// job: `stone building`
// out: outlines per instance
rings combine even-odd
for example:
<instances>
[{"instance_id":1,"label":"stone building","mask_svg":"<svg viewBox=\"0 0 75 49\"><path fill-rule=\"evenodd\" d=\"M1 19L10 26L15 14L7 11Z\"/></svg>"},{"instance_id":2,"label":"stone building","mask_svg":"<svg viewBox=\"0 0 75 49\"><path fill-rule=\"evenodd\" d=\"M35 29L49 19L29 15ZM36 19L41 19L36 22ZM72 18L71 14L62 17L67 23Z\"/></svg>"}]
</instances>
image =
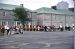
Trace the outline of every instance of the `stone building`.
<instances>
[{"instance_id":1,"label":"stone building","mask_svg":"<svg viewBox=\"0 0 75 49\"><path fill-rule=\"evenodd\" d=\"M70 25L70 27L73 23L73 12L72 12L68 10L62 9L58 9L56 10L51 8L43 7L34 11L37 11L37 18L40 20L36 20L36 18L34 21L39 21L40 22L39 25L44 25L48 26L49 25L53 25L57 26L61 25L65 26L66 25ZM35 23L36 23L37 22L35 22Z\"/></svg>"},{"instance_id":2,"label":"stone building","mask_svg":"<svg viewBox=\"0 0 75 49\"><path fill-rule=\"evenodd\" d=\"M15 20L16 19L12 10L15 9L16 7L20 7L19 5L9 5L9 4L3 4L3 3L0 3L0 25L10 25L10 26L17 25L20 22ZM26 9L29 12L29 9ZM22 6L22 5L21 6ZM29 13L30 14L30 13ZM29 16L30 16L30 15Z\"/></svg>"},{"instance_id":3,"label":"stone building","mask_svg":"<svg viewBox=\"0 0 75 49\"><path fill-rule=\"evenodd\" d=\"M56 26L62 25L65 26L68 25L68 26L71 26L74 25L74 19L73 20L74 12L73 12L69 10L68 3L63 1L62 1L57 4L56 7L54 6L54 8L47 8L47 7L43 7L33 11L37 12L36 16L37 15L36 17L37 17L37 19L35 19L34 21L40 22L38 23L38 25L46 25L46 26L55 25ZM36 25L36 22L35 22ZM55 8L55 9L54 9Z\"/></svg>"},{"instance_id":4,"label":"stone building","mask_svg":"<svg viewBox=\"0 0 75 49\"><path fill-rule=\"evenodd\" d=\"M66 26L67 25L72 26L74 23L74 18L73 20L74 12L68 10L68 6L67 8L68 4L66 3L67 2L62 2L62 5L64 3L64 6L63 7L65 8L60 7L62 8L58 8L60 4L59 2L56 7L58 7L56 9L44 7L42 7L38 9L32 11L32 10L27 9L27 12L29 12L29 19L30 17L32 21L29 22L29 24L34 25L41 25L46 26L44 25L48 26L53 25L57 26L61 25ZM19 21L15 21L14 19L16 19L13 14L15 14L11 11L17 7L20 7L16 5L14 5L4 4L0 3L0 25L4 24L7 25L14 26L12 25L17 25ZM65 5L67 7L64 7ZM23 6L23 5L22 4L22 6Z\"/></svg>"}]
</instances>

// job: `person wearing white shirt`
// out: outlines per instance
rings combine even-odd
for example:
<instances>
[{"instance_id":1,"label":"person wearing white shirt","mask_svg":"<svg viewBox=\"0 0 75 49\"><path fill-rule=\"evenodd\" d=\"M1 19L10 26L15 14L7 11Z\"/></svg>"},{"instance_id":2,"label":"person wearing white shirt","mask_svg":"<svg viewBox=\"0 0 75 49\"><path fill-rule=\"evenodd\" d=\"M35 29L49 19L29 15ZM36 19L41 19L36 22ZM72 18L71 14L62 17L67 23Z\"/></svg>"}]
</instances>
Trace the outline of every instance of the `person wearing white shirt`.
<instances>
[{"instance_id":1,"label":"person wearing white shirt","mask_svg":"<svg viewBox=\"0 0 75 49\"><path fill-rule=\"evenodd\" d=\"M8 25L4 25L6 26L4 27L7 33L8 36L9 32L10 29Z\"/></svg>"}]
</instances>

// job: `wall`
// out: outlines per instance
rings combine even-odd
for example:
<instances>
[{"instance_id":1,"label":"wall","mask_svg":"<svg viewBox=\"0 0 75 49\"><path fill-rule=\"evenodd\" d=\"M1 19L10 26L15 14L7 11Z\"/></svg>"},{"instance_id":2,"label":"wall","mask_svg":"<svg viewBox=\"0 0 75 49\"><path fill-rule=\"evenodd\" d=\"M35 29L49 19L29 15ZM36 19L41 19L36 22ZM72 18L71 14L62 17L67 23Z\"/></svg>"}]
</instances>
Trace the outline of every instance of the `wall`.
<instances>
[{"instance_id":1,"label":"wall","mask_svg":"<svg viewBox=\"0 0 75 49\"><path fill-rule=\"evenodd\" d=\"M53 25L57 26L61 25L66 26L68 24L70 26L74 23L73 20L74 22L73 17L74 16L60 14L53 14L45 13L41 13L37 15L37 20L39 17L40 21L39 19L40 23L39 21L40 25L44 25L48 26Z\"/></svg>"}]
</instances>

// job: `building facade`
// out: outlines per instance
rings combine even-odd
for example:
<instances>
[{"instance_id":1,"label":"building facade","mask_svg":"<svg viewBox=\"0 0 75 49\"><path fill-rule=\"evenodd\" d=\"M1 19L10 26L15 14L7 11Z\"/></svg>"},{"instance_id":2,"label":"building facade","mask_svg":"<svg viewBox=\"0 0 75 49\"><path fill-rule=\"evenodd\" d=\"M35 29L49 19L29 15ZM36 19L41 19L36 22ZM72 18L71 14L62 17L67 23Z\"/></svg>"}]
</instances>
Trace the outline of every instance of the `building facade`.
<instances>
[{"instance_id":1,"label":"building facade","mask_svg":"<svg viewBox=\"0 0 75 49\"><path fill-rule=\"evenodd\" d=\"M44 25L49 26L53 25L57 26L61 25L66 26L67 25L72 26L74 24L73 17L74 15L72 14L74 13L68 10L59 9L55 10L50 8L43 7L34 11L38 11L37 12L36 16L37 14L37 20L38 18L37 23L39 20L39 25ZM36 21L36 19L34 20ZM35 23L36 23L37 22L35 22Z\"/></svg>"},{"instance_id":2,"label":"building facade","mask_svg":"<svg viewBox=\"0 0 75 49\"><path fill-rule=\"evenodd\" d=\"M32 21L29 22L29 24L34 25L39 25L48 26L55 25L57 27L60 25L66 26L67 25L72 26L74 23L74 18L73 20L74 13L68 10L66 6L66 10L65 8L60 8L54 9L45 7L41 7L43 8L40 8L36 10L32 11L28 9L27 10L29 13L29 19L30 17ZM19 6L15 5L12 5L4 4L0 3L0 25L4 25L2 24L7 25L13 26L14 25L18 25L19 21L15 21L14 19L16 19L12 10L16 8L17 7ZM22 6L23 6L23 5L22 4ZM58 6L58 5L57 4L57 6ZM28 23L27 22L27 24L28 24Z\"/></svg>"},{"instance_id":3,"label":"building facade","mask_svg":"<svg viewBox=\"0 0 75 49\"><path fill-rule=\"evenodd\" d=\"M14 16L13 9L15 9L16 7L20 7L22 5L18 6L20 5L14 5L4 4L0 3L0 25L4 25L15 26L19 24L20 24L20 22L15 20L17 18ZM29 13L28 12L29 16L27 17L30 17L30 13L28 9L26 9Z\"/></svg>"}]
</instances>

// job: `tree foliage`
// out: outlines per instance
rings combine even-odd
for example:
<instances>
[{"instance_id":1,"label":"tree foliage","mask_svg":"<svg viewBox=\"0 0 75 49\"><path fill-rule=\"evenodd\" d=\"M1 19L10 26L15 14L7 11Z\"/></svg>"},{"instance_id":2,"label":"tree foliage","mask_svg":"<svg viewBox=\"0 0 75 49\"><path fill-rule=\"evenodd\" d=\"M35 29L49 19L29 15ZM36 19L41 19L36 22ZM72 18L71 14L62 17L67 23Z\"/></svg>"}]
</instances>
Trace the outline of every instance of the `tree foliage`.
<instances>
[{"instance_id":1,"label":"tree foliage","mask_svg":"<svg viewBox=\"0 0 75 49\"><path fill-rule=\"evenodd\" d=\"M22 25L23 23L23 26L25 21L29 21L28 14L28 13L25 8L21 7L17 7L19 8L15 8L14 11L13 9L14 15L20 22L21 20Z\"/></svg>"}]
</instances>

